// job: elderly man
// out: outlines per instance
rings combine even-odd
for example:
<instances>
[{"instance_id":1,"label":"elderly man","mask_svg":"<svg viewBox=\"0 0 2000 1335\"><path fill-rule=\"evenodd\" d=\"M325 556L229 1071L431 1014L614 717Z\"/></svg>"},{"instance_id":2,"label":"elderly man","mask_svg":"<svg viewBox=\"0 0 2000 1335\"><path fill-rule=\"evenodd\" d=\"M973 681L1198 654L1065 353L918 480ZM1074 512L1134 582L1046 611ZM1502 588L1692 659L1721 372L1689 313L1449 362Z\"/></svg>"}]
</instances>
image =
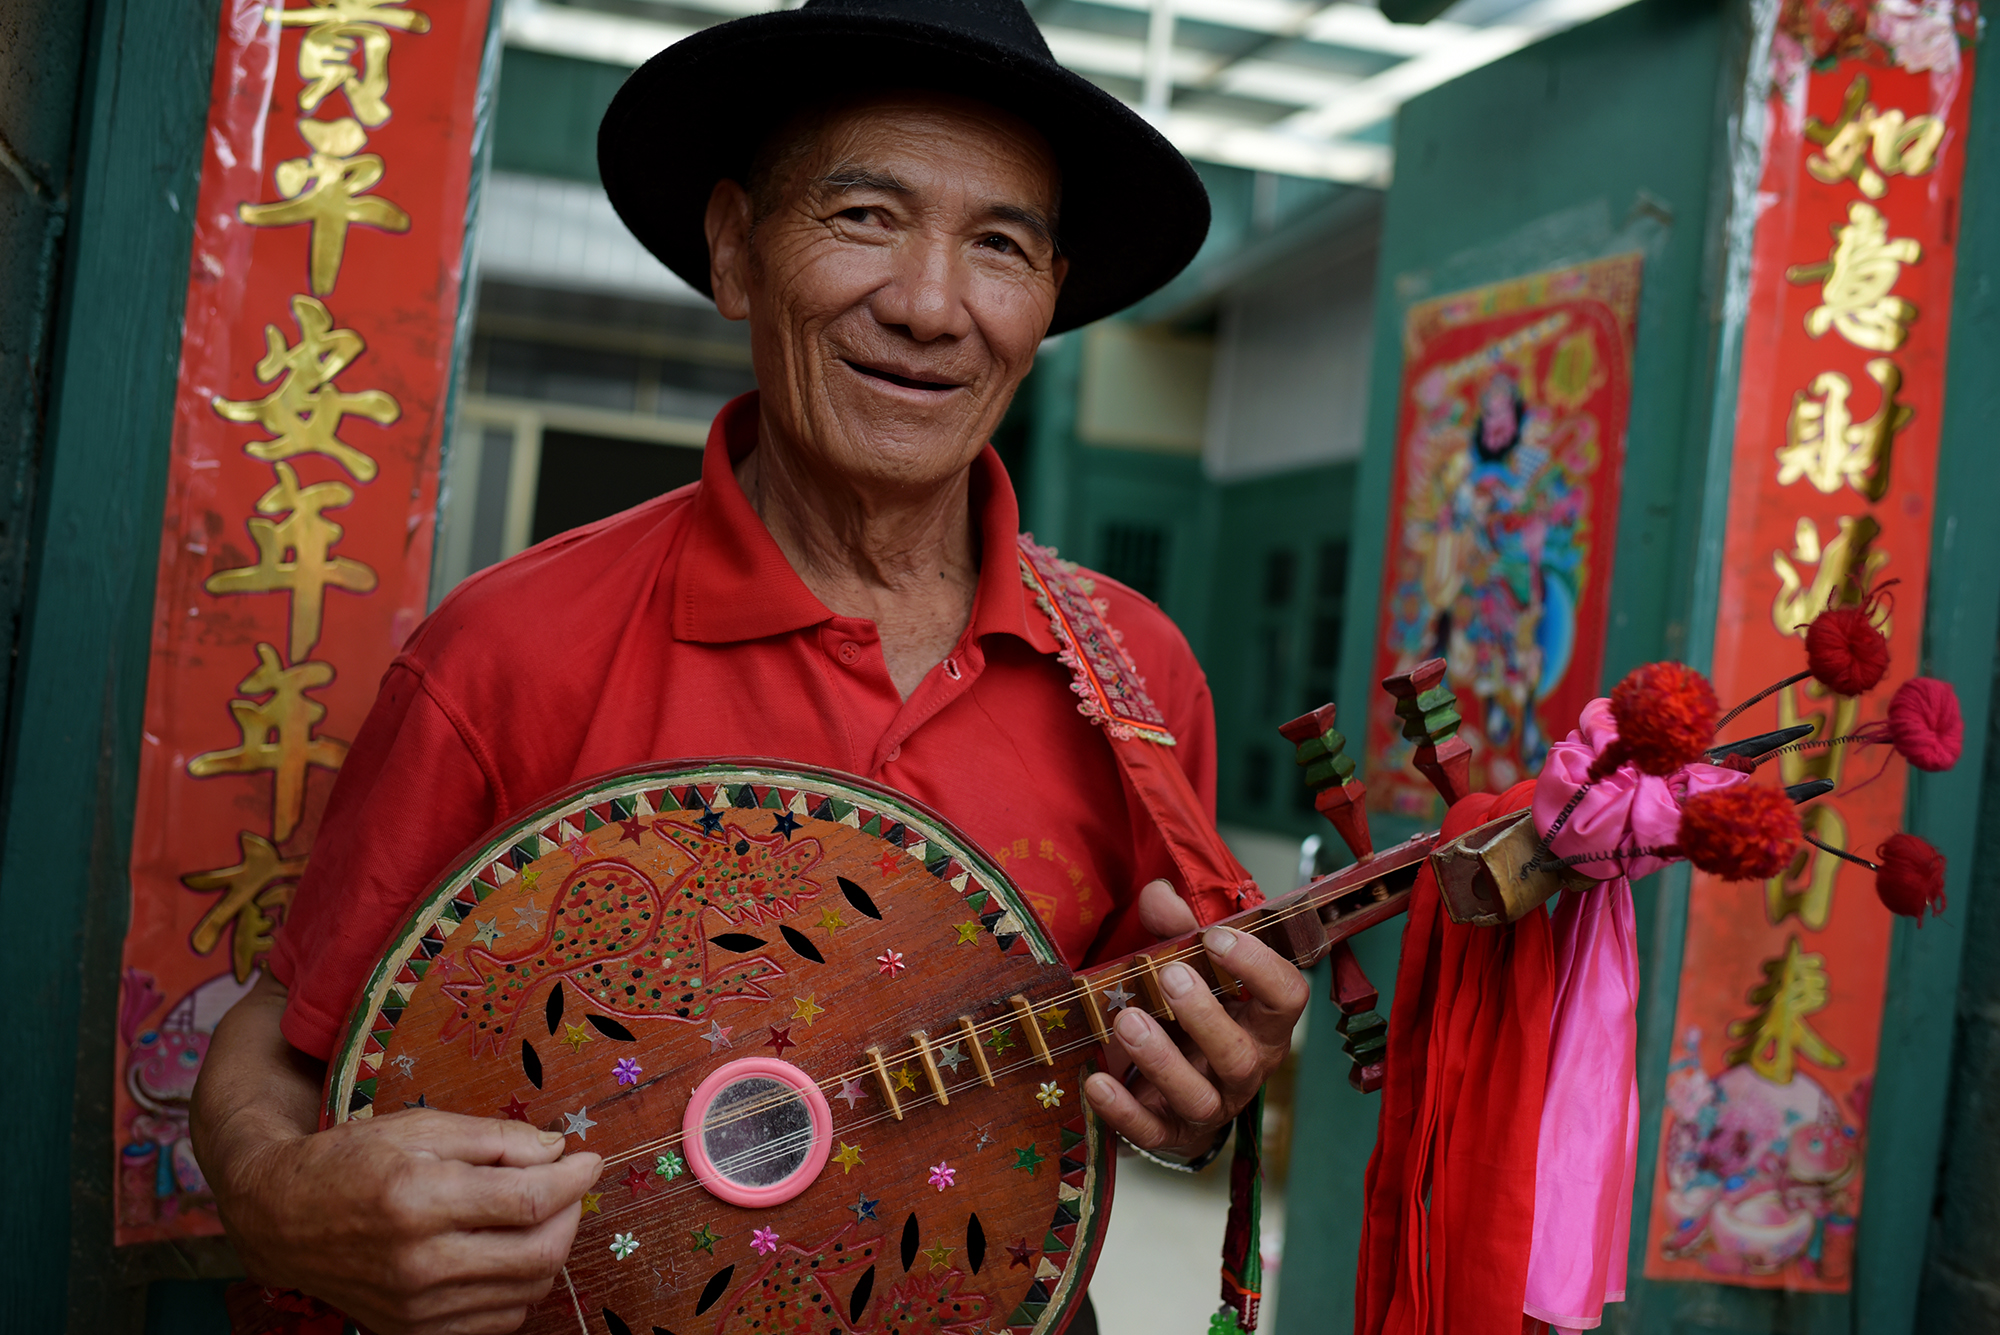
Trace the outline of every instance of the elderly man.
<instances>
[{"instance_id":1,"label":"elderly man","mask_svg":"<svg viewBox=\"0 0 2000 1335\"><path fill-rule=\"evenodd\" d=\"M320 1296L378 1332L513 1330L552 1284L601 1161L525 1124L413 1109L313 1134L324 1064L356 989L407 907L477 835L575 780L639 762L747 753L856 772L924 799L989 849L1033 850L1009 866L1073 965L1197 925L1172 885L1168 843L1124 780L1103 730L1081 716L1047 623L1021 587L1013 491L988 441L1051 327L1069 328L1135 300L1184 266L1206 227L1206 199L1186 162L1116 101L1055 66L1019 0L814 0L803 9L725 24L666 51L632 78L607 117L599 148L608 190L639 237L750 329L759 391L725 407L710 435L700 483L550 541L465 582L416 633L390 670L328 806L312 865L267 974L217 1032L195 1101L195 1139L233 1241L253 1278ZM1115 1031L1139 1077L1092 1076L1086 1095L1111 1128L1147 1151L1202 1157L1284 1054L1306 990L1296 970L1252 938L1218 929L1207 940L1247 991L1226 1010L1179 964L1164 971L1181 1034L1127 1008ZM1154 604L1102 580L1108 612L1180 743L1174 754L1200 797L1213 803L1212 712L1206 684L1183 639Z\"/></svg>"}]
</instances>

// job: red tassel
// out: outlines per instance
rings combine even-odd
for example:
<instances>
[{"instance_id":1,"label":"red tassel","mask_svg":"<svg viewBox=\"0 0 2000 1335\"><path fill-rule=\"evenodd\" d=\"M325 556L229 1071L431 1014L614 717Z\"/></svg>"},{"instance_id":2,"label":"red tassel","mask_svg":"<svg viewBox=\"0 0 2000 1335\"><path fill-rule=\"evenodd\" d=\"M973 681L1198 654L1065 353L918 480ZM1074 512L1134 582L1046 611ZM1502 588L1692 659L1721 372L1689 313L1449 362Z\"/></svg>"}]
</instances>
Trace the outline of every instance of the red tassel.
<instances>
[{"instance_id":1,"label":"red tassel","mask_svg":"<svg viewBox=\"0 0 2000 1335\"><path fill-rule=\"evenodd\" d=\"M1814 677L1831 690L1845 696L1858 696L1876 687L1889 667L1889 647L1886 639L1870 620L1873 613L1872 602L1861 606L1829 608L1814 619L1806 633L1806 647L1809 666Z\"/></svg>"},{"instance_id":2,"label":"red tassel","mask_svg":"<svg viewBox=\"0 0 2000 1335\"><path fill-rule=\"evenodd\" d=\"M1713 741L1720 709L1712 687L1703 675L1681 663L1668 661L1643 665L1630 672L1611 692L1610 707L1619 730L1619 740L1599 756L1586 777L1593 782L1603 778L1627 760L1649 775L1663 776L1701 758Z\"/></svg>"},{"instance_id":3,"label":"red tassel","mask_svg":"<svg viewBox=\"0 0 2000 1335\"><path fill-rule=\"evenodd\" d=\"M1920 926L1927 908L1934 916L1942 913L1947 905L1944 887L1946 860L1936 848L1919 837L1900 832L1890 836L1878 849L1879 866L1875 888L1884 905L1894 913L1915 918Z\"/></svg>"},{"instance_id":4,"label":"red tassel","mask_svg":"<svg viewBox=\"0 0 2000 1335\"><path fill-rule=\"evenodd\" d=\"M1691 795L1683 802L1677 842L1693 866L1732 881L1764 879L1779 874L1795 857L1804 834L1793 804L1781 790L1761 783L1749 782Z\"/></svg>"},{"instance_id":5,"label":"red tassel","mask_svg":"<svg viewBox=\"0 0 2000 1335\"><path fill-rule=\"evenodd\" d=\"M1948 682L1919 676L1904 683L1893 695L1886 720L1890 742L1916 768L1934 772L1951 769L1962 752L1964 726L1958 698Z\"/></svg>"}]
</instances>

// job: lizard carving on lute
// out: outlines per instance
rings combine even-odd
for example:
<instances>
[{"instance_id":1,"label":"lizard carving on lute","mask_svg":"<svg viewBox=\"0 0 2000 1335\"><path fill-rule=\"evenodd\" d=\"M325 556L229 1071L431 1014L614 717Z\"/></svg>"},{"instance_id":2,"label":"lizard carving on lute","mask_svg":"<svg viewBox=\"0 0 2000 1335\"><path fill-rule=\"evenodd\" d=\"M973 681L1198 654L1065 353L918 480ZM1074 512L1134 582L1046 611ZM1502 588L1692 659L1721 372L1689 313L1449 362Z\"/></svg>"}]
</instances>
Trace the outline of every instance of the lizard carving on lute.
<instances>
[{"instance_id":1,"label":"lizard carving on lute","mask_svg":"<svg viewBox=\"0 0 2000 1335\"><path fill-rule=\"evenodd\" d=\"M465 949L462 967L470 976L443 986L460 1010L440 1030L446 1042L471 1032L474 1053L499 1051L530 998L555 979L566 979L603 1011L626 1018L706 1023L722 1001L767 1001L771 995L758 981L783 975L784 967L763 954L745 955L718 972L710 966L709 912L735 928L795 915L821 888L806 875L822 856L817 839L792 839L782 831L756 836L710 812L699 827L663 817L645 828L693 857L693 862L662 889L634 863L614 854L595 857L576 867L560 887L537 943L518 953L498 954L477 943Z\"/></svg>"}]
</instances>

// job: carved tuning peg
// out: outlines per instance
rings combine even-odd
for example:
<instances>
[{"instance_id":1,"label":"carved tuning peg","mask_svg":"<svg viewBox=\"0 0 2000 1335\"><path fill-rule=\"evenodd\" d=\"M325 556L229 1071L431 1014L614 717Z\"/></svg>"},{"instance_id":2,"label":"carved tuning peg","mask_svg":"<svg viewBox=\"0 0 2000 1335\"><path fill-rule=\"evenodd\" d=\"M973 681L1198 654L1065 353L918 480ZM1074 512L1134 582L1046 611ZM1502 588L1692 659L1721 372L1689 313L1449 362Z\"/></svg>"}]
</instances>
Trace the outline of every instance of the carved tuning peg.
<instances>
[{"instance_id":1,"label":"carved tuning peg","mask_svg":"<svg viewBox=\"0 0 2000 1335\"><path fill-rule=\"evenodd\" d=\"M1346 940L1337 943L1331 952L1332 972L1332 999L1342 1013L1336 1027L1343 1037L1343 1049L1350 1058L1349 1084L1359 1092L1371 1093L1381 1089L1385 1075L1387 1023L1375 1009L1380 995L1362 970Z\"/></svg>"},{"instance_id":2,"label":"carved tuning peg","mask_svg":"<svg viewBox=\"0 0 2000 1335\"><path fill-rule=\"evenodd\" d=\"M1355 763L1344 754L1345 737L1334 729L1335 706L1330 703L1280 726L1280 734L1295 745L1296 763L1304 769L1303 780L1315 793L1315 808L1330 821L1358 862L1373 857L1372 840L1365 816L1365 788L1354 779Z\"/></svg>"},{"instance_id":3,"label":"carved tuning peg","mask_svg":"<svg viewBox=\"0 0 2000 1335\"><path fill-rule=\"evenodd\" d=\"M1384 678L1381 686L1396 699L1395 711L1403 721L1403 736L1416 745L1413 763L1450 806L1469 794L1470 746L1457 734L1461 721L1453 691L1445 684L1446 664L1443 658L1433 658L1418 665L1409 672Z\"/></svg>"}]
</instances>

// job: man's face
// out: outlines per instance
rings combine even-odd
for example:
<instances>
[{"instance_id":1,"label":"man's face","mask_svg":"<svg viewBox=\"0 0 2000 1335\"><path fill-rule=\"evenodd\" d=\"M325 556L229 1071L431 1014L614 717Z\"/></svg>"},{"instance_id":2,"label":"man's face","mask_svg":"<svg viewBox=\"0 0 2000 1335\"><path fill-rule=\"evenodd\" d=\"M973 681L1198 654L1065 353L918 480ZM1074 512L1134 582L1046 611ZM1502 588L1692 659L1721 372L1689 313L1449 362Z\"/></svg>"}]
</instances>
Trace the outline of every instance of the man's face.
<instances>
[{"instance_id":1,"label":"man's face","mask_svg":"<svg viewBox=\"0 0 2000 1335\"><path fill-rule=\"evenodd\" d=\"M833 472L857 484L896 491L928 489L968 466L996 427L1051 321L1065 265L1052 243L1060 183L1053 158L1038 132L992 107L939 94L897 93L860 102L829 115L765 193L768 212L751 226L751 201L733 181L718 185L707 218L718 309L731 318L748 318L764 421L812 472Z\"/></svg>"}]
</instances>

